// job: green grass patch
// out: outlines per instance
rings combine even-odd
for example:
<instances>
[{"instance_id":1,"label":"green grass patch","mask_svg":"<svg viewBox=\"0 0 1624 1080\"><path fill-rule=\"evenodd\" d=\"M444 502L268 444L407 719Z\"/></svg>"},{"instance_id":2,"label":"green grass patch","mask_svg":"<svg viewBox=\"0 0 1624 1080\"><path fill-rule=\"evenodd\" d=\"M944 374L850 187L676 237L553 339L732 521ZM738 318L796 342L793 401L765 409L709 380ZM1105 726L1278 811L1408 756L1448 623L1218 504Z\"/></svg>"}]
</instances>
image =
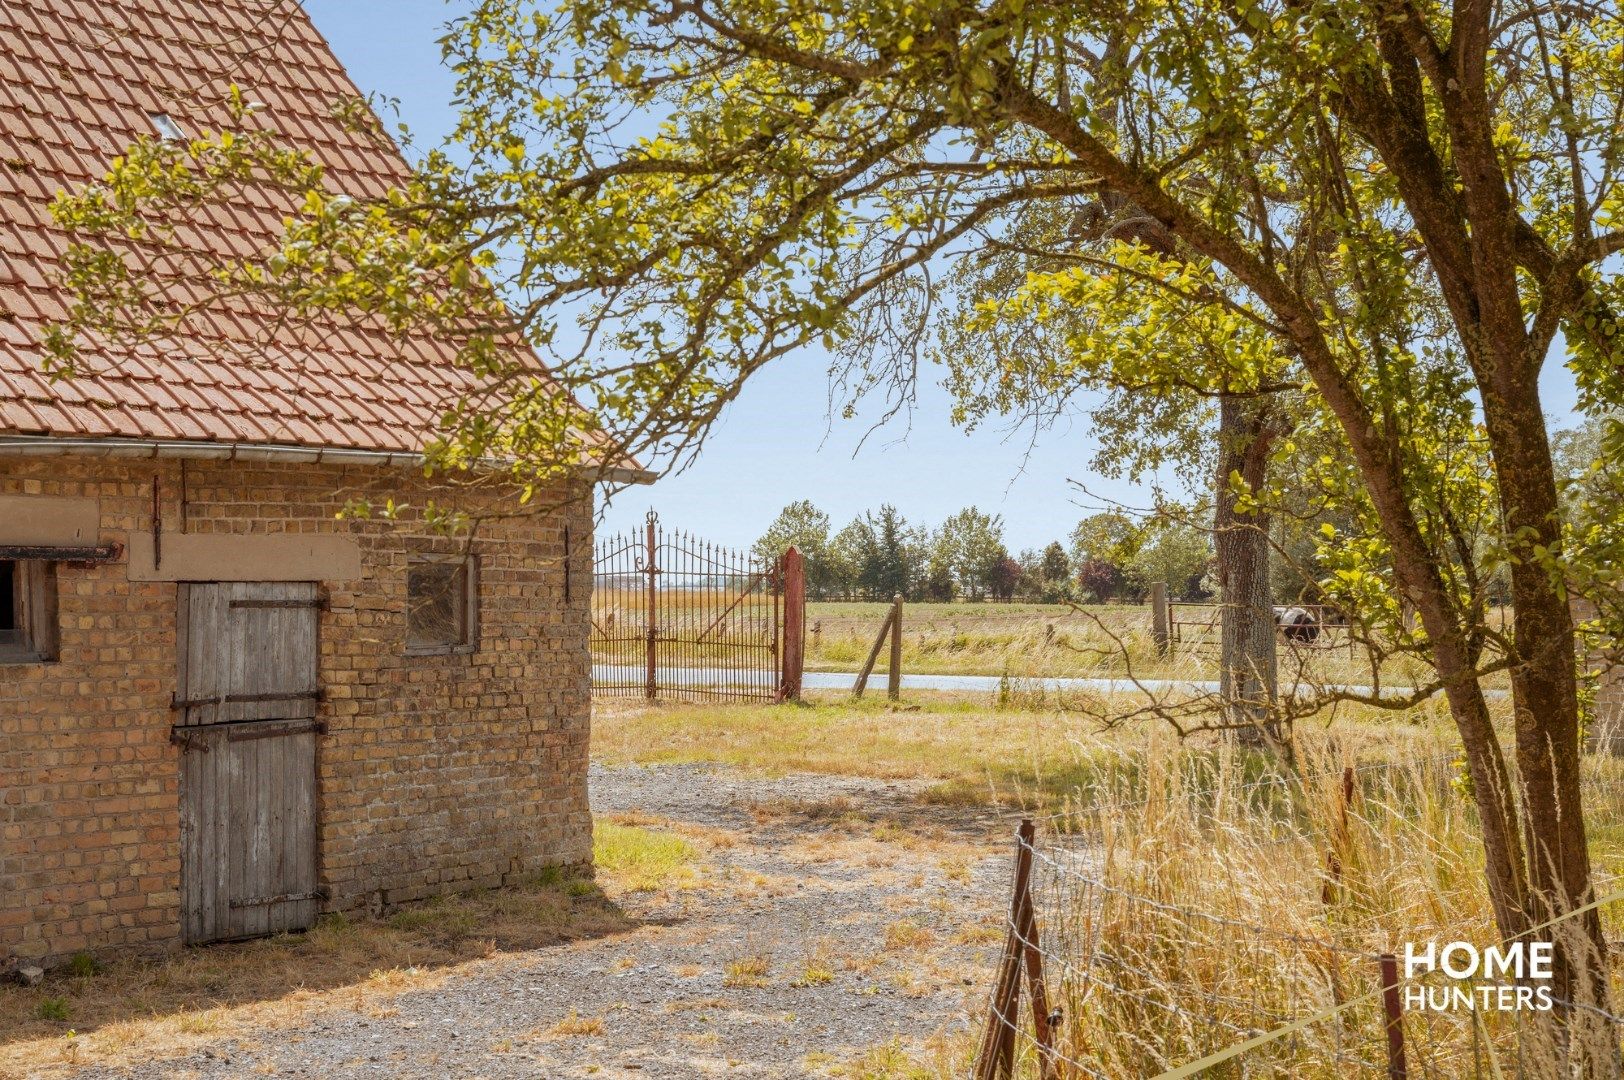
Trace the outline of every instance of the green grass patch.
<instances>
[{"instance_id":1,"label":"green grass patch","mask_svg":"<svg viewBox=\"0 0 1624 1080\"><path fill-rule=\"evenodd\" d=\"M690 886L695 881L697 870L697 852L692 844L677 835L600 820L594 824L594 862L599 872L609 876L621 887L631 891L646 892Z\"/></svg>"}]
</instances>

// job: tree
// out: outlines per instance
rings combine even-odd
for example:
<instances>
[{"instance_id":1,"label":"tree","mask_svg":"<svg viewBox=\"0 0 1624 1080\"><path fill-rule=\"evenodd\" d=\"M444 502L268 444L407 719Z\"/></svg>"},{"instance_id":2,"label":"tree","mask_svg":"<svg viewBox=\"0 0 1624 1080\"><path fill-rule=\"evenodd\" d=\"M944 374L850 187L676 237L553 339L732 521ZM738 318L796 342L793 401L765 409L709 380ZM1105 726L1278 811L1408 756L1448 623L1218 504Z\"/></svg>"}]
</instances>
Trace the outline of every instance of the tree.
<instances>
[{"instance_id":1,"label":"tree","mask_svg":"<svg viewBox=\"0 0 1624 1080\"><path fill-rule=\"evenodd\" d=\"M956 592L951 571L945 563L933 555L927 562L923 576L918 585L917 598L924 601L939 603L947 603L954 600Z\"/></svg>"},{"instance_id":2,"label":"tree","mask_svg":"<svg viewBox=\"0 0 1624 1080\"><path fill-rule=\"evenodd\" d=\"M1020 570L1020 578L1015 596L1023 601L1034 602L1040 600L1043 586L1041 575L1041 552L1031 548L1024 548L1013 557Z\"/></svg>"},{"instance_id":3,"label":"tree","mask_svg":"<svg viewBox=\"0 0 1624 1080\"><path fill-rule=\"evenodd\" d=\"M245 109L237 131L184 144L143 139L104 181L60 200L58 218L80 234L64 265L81 298L51 341L57 373L70 373L85 334L118 344L183 333L198 294L273 305L294 321L363 310L393 329L426 323L462 343L467 364L499 390L449 411L431 467L507 460L518 483L636 454L658 468L686 461L752 372L808 343L850 350L849 389L909 395L922 342L941 321L1034 319L1045 310L1111 312L1132 296L1130 334L1075 353L1161 403L1187 378L1242 400L1289 385L1304 400L1294 428L1319 431L1341 448L1303 479L1348 509L1350 528L1324 538L1328 591L1367 626L1432 665L1435 676L1402 703L1442 695L1461 739L1484 840L1485 876L1502 936L1571 915L1584 934L1560 939L1558 993L1585 1004L1605 1004L1606 943L1595 911L1579 778L1579 705L1569 593L1616 598L1624 565L1602 561L1620 509L1574 535L1558 490L1538 381L1560 331L1592 412L1624 403L1618 324L1624 143L1614 136L1623 95L1613 12L1605 5L1260 2L841 6L814 0L666 5L486 0L453 25L444 46L458 73L461 118L449 152L431 152L398 188L374 199L337 196L314 161ZM938 302L939 265L987 243L1017 244L1028 213L1050 207L1110 235L1105 251L1076 249L1064 269L1033 274L1013 306L968 313ZM288 224L267 256L201 266L185 251L184 230L249 189L282 193ZM1177 320L1193 308L1232 313L1261 347L1185 355ZM1518 721L1502 743L1482 679L1507 671ZM1505 566L1515 615L1503 636L1484 620L1485 589ZM553 381L503 359L515 338L552 353ZM1587 1057L1571 1039L1575 1071L1616 1075L1614 1055ZM1237 491L1236 514L1271 505L1268 488ZM1160 296L1147 316L1139 285Z\"/></svg>"},{"instance_id":4,"label":"tree","mask_svg":"<svg viewBox=\"0 0 1624 1080\"><path fill-rule=\"evenodd\" d=\"M825 599L834 582L829 553L829 517L806 499L787 505L753 547L757 556L765 561L775 560L792 545L799 550L804 560L807 588L814 599Z\"/></svg>"},{"instance_id":5,"label":"tree","mask_svg":"<svg viewBox=\"0 0 1624 1080\"><path fill-rule=\"evenodd\" d=\"M874 557L877 546L873 531L865 519L860 517L847 524L831 540L828 553L832 587L845 599L852 599L860 588L864 569Z\"/></svg>"},{"instance_id":6,"label":"tree","mask_svg":"<svg viewBox=\"0 0 1624 1080\"><path fill-rule=\"evenodd\" d=\"M957 593L951 566L952 553L939 530L934 533L927 533L921 546L920 578L917 583L919 599L934 602L944 603L953 601Z\"/></svg>"},{"instance_id":7,"label":"tree","mask_svg":"<svg viewBox=\"0 0 1624 1080\"><path fill-rule=\"evenodd\" d=\"M1284 435L1278 410L1268 397L1244 399L1233 394L1220 397L1215 507L1213 521L1214 562L1220 599L1219 699L1232 720L1246 724L1239 730L1248 741L1281 743L1284 733L1278 722L1276 628L1272 615L1270 564L1270 516L1263 505L1254 501L1246 508L1247 497L1263 490L1273 442Z\"/></svg>"},{"instance_id":8,"label":"tree","mask_svg":"<svg viewBox=\"0 0 1624 1080\"><path fill-rule=\"evenodd\" d=\"M1166 520L1153 525L1147 538L1124 567L1125 577L1141 596L1156 582L1166 582L1172 598L1190 601L1204 599L1202 584L1213 556L1210 534L1206 530L1180 520Z\"/></svg>"},{"instance_id":9,"label":"tree","mask_svg":"<svg viewBox=\"0 0 1624 1080\"><path fill-rule=\"evenodd\" d=\"M1007 555L1002 542L1003 523L1000 516L990 516L971 506L946 519L939 530L938 539L961 593L971 599L980 599L988 590L998 562Z\"/></svg>"},{"instance_id":10,"label":"tree","mask_svg":"<svg viewBox=\"0 0 1624 1080\"><path fill-rule=\"evenodd\" d=\"M1070 535L1072 562L1077 565L1096 560L1120 567L1132 558L1145 539L1145 530L1126 514L1119 511L1104 511L1082 519L1073 529Z\"/></svg>"},{"instance_id":11,"label":"tree","mask_svg":"<svg viewBox=\"0 0 1624 1080\"><path fill-rule=\"evenodd\" d=\"M1037 573L1042 586L1041 597L1046 603L1058 603L1068 600L1070 593L1071 563L1063 546L1056 540L1044 548Z\"/></svg>"},{"instance_id":12,"label":"tree","mask_svg":"<svg viewBox=\"0 0 1624 1080\"><path fill-rule=\"evenodd\" d=\"M987 577L987 588L992 597L996 600L1007 603L1011 601L1020 583L1022 573L1020 564L1005 551L1001 551L995 560Z\"/></svg>"},{"instance_id":13,"label":"tree","mask_svg":"<svg viewBox=\"0 0 1624 1080\"><path fill-rule=\"evenodd\" d=\"M887 600L896 595L909 595L912 575L908 549L910 531L906 520L891 504L882 504L877 514L865 514L865 522L873 543L865 553L858 580L871 600Z\"/></svg>"},{"instance_id":14,"label":"tree","mask_svg":"<svg viewBox=\"0 0 1624 1080\"><path fill-rule=\"evenodd\" d=\"M1285 409L1295 396L1282 376L1289 363L1261 328L1241 316L1234 292L1187 261L1171 236L1138 208L1109 193L1066 219L1047 206L1028 211L1010 230L1019 240L998 239L961 261L954 279L960 308L975 313L939 349L965 421L974 425L990 414L1019 417L1040 432L1068 413L1074 394L1105 391L1106 400L1090 412L1090 425L1109 434L1094 462L1103 473L1136 479L1170 467L1211 496L1220 628L1220 716L1248 742L1285 744L1276 680L1276 634L1268 593L1271 558L1268 510L1261 501L1245 497L1265 485L1273 443L1291 427ZM1126 237L1172 282L1091 275L1087 302L1056 304L1046 298L1056 287L1073 300L1077 271L1109 259ZM1205 483L1194 476L1206 467Z\"/></svg>"},{"instance_id":15,"label":"tree","mask_svg":"<svg viewBox=\"0 0 1624 1080\"><path fill-rule=\"evenodd\" d=\"M1096 603L1104 603L1116 597L1124 587L1126 580L1123 571L1114 564L1101 558L1087 558L1079 565L1077 577L1079 590Z\"/></svg>"}]
</instances>

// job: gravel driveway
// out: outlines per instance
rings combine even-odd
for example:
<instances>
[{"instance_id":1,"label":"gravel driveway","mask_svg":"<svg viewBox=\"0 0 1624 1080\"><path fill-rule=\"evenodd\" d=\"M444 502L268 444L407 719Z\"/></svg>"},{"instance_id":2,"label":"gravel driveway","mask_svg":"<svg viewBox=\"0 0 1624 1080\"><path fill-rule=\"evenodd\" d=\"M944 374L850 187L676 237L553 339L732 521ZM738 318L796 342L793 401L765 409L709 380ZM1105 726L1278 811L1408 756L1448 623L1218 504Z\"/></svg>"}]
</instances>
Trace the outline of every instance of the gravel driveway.
<instances>
[{"instance_id":1,"label":"gravel driveway","mask_svg":"<svg viewBox=\"0 0 1624 1080\"><path fill-rule=\"evenodd\" d=\"M691 888L609 895L639 926L626 933L531 951L501 954L465 965L432 989L403 993L381 1015L333 1006L298 1030L267 1032L263 1040L226 1040L187 1058L126 1068L85 1070L81 1077L297 1077L438 1078L818 1076L892 1041L914 1048L935 1034L967 1023L984 998L1007 881L1010 819L988 811L927 806L911 784L815 775L762 778L708 765L593 768L591 798L599 816L687 835L702 852L698 882Z\"/></svg>"}]
</instances>

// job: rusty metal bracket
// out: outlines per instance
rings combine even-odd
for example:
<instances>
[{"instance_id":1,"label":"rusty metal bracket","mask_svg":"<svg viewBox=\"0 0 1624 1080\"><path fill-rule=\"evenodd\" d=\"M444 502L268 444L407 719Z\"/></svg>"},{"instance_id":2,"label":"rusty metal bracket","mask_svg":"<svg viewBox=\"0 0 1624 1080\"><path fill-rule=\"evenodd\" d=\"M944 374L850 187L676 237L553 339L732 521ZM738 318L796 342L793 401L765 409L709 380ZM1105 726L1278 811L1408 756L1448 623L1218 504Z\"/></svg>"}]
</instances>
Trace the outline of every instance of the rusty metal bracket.
<instances>
[{"instance_id":1,"label":"rusty metal bracket","mask_svg":"<svg viewBox=\"0 0 1624 1080\"><path fill-rule=\"evenodd\" d=\"M313 608L323 611L330 610L330 600L324 595L312 600L290 599L235 599L228 602L231 609L298 609Z\"/></svg>"},{"instance_id":2,"label":"rusty metal bracket","mask_svg":"<svg viewBox=\"0 0 1624 1080\"><path fill-rule=\"evenodd\" d=\"M192 727L172 726L168 741L186 751L197 750L206 753L211 749L207 744L194 738L195 733L208 729L204 727Z\"/></svg>"},{"instance_id":3,"label":"rusty metal bracket","mask_svg":"<svg viewBox=\"0 0 1624 1080\"><path fill-rule=\"evenodd\" d=\"M107 545L75 547L32 545L0 545L0 559L20 561L44 561L86 565L116 562L122 558L124 548L121 544L113 543Z\"/></svg>"},{"instance_id":4,"label":"rusty metal bracket","mask_svg":"<svg viewBox=\"0 0 1624 1080\"><path fill-rule=\"evenodd\" d=\"M245 721L222 725L227 731L227 740L233 742L248 741L294 734L313 733L320 735L327 734L327 725L324 720L316 719Z\"/></svg>"},{"instance_id":5,"label":"rusty metal bracket","mask_svg":"<svg viewBox=\"0 0 1624 1080\"><path fill-rule=\"evenodd\" d=\"M235 694L195 699L181 699L172 691L170 707L171 711L178 711L194 707L229 704L258 703L311 700L322 702L327 699L323 689L308 691L280 693Z\"/></svg>"},{"instance_id":6,"label":"rusty metal bracket","mask_svg":"<svg viewBox=\"0 0 1624 1080\"><path fill-rule=\"evenodd\" d=\"M229 901L229 907L233 909L273 905L281 903L296 902L324 898L320 890L310 892L281 894L280 895L234 899Z\"/></svg>"}]
</instances>

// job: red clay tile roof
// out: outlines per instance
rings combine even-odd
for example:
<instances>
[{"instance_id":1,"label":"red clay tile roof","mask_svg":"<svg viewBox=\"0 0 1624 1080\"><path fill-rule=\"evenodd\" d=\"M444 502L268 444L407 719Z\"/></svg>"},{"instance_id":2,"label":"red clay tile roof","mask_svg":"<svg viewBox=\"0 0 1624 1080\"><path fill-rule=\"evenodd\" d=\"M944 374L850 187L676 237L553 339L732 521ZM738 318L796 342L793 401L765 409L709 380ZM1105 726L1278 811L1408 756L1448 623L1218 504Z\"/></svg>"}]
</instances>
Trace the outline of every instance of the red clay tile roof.
<instances>
[{"instance_id":1,"label":"red clay tile roof","mask_svg":"<svg viewBox=\"0 0 1624 1080\"><path fill-rule=\"evenodd\" d=\"M137 134L154 134L151 113L166 113L188 137L231 125L223 100L232 82L264 107L251 120L277 128L324 163L334 187L358 196L376 195L406 173L400 156L348 131L331 117L334 103L357 92L296 0L7 0L0 4L0 434L264 443L386 451L420 450L444 404L477 387L476 378L455 364L453 348L424 334L402 341L360 321L331 326L323 333L279 334L276 349L259 349L267 323L249 312L215 308L206 333L179 350L172 344L128 356L90 358L89 373L53 385L39 372L41 329L64 314L64 299L50 283L68 238L53 226L48 207L57 192L96 180ZM258 254L266 249L286 208L245 197L244 204L197 223L195 242L215 253Z\"/></svg>"}]
</instances>

